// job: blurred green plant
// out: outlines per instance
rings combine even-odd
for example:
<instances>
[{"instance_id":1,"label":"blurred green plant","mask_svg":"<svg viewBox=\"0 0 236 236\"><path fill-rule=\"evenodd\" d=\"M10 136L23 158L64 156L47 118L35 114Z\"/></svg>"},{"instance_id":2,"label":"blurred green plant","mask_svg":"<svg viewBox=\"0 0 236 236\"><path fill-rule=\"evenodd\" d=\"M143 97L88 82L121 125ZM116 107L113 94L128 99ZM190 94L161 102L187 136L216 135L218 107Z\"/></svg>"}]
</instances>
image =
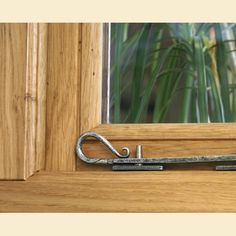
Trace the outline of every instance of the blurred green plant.
<instances>
[{"instance_id":1,"label":"blurred green plant","mask_svg":"<svg viewBox=\"0 0 236 236\"><path fill-rule=\"evenodd\" d=\"M111 81L111 97L110 118L112 123L163 123L167 122L178 123L236 122L236 31L235 24L230 23L147 23L141 24L115 23L111 25L111 69L110 73Z\"/></svg>"}]
</instances>

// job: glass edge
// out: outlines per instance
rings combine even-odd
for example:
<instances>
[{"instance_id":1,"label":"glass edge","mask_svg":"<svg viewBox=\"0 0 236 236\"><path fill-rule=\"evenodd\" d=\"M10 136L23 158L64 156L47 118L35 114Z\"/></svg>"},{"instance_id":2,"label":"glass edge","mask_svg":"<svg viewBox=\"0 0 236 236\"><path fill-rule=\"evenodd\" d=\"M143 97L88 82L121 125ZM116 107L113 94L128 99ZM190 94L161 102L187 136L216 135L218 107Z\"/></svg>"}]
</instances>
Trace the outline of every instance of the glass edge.
<instances>
[{"instance_id":1,"label":"glass edge","mask_svg":"<svg viewBox=\"0 0 236 236\"><path fill-rule=\"evenodd\" d=\"M102 109L102 123L106 123L104 124L111 123L109 122L110 116L110 68L110 31L111 23L103 23L102 36Z\"/></svg>"}]
</instances>

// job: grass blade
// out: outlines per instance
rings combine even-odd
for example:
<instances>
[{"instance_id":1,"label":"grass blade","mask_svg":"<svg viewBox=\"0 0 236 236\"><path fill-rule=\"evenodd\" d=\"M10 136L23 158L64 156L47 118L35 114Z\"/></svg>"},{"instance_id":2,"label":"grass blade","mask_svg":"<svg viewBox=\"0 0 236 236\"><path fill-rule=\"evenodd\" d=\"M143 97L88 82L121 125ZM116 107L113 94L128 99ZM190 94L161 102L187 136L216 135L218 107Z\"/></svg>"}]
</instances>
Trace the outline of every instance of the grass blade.
<instances>
[{"instance_id":1,"label":"grass blade","mask_svg":"<svg viewBox=\"0 0 236 236\"><path fill-rule=\"evenodd\" d=\"M174 49L174 46L171 46L170 48L166 50L162 56L162 60L157 61L159 62L153 62L156 63L155 69L154 69L150 78L148 81L146 86L144 90L144 93L141 100L138 111L135 118L135 123L138 123L140 119L141 115L149 101L152 90L157 80L158 79L162 76L169 72L166 72L162 73L163 66L164 66L166 62L167 64L168 56Z\"/></svg>"},{"instance_id":2,"label":"grass blade","mask_svg":"<svg viewBox=\"0 0 236 236\"><path fill-rule=\"evenodd\" d=\"M216 55L217 65L217 69L219 76L221 88L221 94L224 107L225 119L226 122L230 122L231 120L230 104L229 91L229 85L227 72L226 61L226 51L222 36L222 34L220 24L216 24L214 25L216 37Z\"/></svg>"},{"instance_id":3,"label":"grass blade","mask_svg":"<svg viewBox=\"0 0 236 236\"><path fill-rule=\"evenodd\" d=\"M175 69L177 65L177 57L172 57L168 56L168 59L165 65L165 70L170 71L170 73L166 73L162 78L160 82L157 90L154 108L153 117L153 122L155 123L159 122L157 123L163 122L164 115L167 110L166 102L167 102L169 98L173 88L175 84L176 77L176 73ZM172 52L176 55L177 55L176 49ZM165 109L162 108L165 107Z\"/></svg>"},{"instance_id":4,"label":"grass blade","mask_svg":"<svg viewBox=\"0 0 236 236\"><path fill-rule=\"evenodd\" d=\"M121 92L120 94L121 86L121 63L122 65L121 59L122 45L124 37L125 28L124 24L118 23L116 24L114 24L114 38L115 42L114 59L114 63L115 63L113 83L114 84L113 88L114 98L114 123L119 123L121 119L120 109L121 109L120 105L121 99Z\"/></svg>"},{"instance_id":5,"label":"grass blade","mask_svg":"<svg viewBox=\"0 0 236 236\"><path fill-rule=\"evenodd\" d=\"M207 123L208 121L208 105L207 86L207 80L205 66L205 59L203 45L200 37L198 36L197 35L194 39L194 47L195 65L195 69L197 74L198 88L198 100L199 114L200 122L203 123Z\"/></svg>"},{"instance_id":6,"label":"grass blade","mask_svg":"<svg viewBox=\"0 0 236 236\"><path fill-rule=\"evenodd\" d=\"M190 111L192 96L193 86L194 78L192 74L188 72L186 74L185 72L186 79L185 77L185 82L184 86L185 88L183 94L183 101L181 106L180 119L179 121L182 123L188 123L190 118Z\"/></svg>"},{"instance_id":7,"label":"grass blade","mask_svg":"<svg viewBox=\"0 0 236 236\"><path fill-rule=\"evenodd\" d=\"M146 59L146 51L148 42L148 38L151 27L152 24L145 24L144 27L143 33L140 38L138 44L135 62L134 72L132 84L132 89L131 108L131 113L130 117L131 121L134 121L139 108L140 100L140 95L142 91L142 84L144 76L145 67Z\"/></svg>"}]
</instances>

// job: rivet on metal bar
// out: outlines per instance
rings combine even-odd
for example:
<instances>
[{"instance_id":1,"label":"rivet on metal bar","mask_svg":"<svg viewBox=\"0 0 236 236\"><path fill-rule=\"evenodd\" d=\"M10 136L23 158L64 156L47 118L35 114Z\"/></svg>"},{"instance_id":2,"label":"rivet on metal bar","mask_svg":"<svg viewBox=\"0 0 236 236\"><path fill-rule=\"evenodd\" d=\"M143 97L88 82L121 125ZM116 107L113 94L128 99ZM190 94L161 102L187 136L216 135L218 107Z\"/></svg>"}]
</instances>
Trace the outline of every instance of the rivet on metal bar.
<instances>
[{"instance_id":1,"label":"rivet on metal bar","mask_svg":"<svg viewBox=\"0 0 236 236\"><path fill-rule=\"evenodd\" d=\"M119 153L106 138L94 132L88 132L81 135L78 140L76 146L76 153L79 159L85 162L90 164L103 165L108 165L112 166L112 170L117 171L160 171L164 169L168 169L168 166L175 164L211 163L215 164L215 170L221 171L224 170L236 170L236 155L232 154L226 155L204 156L178 157L162 157L144 158L142 152L142 146L137 144L136 149L136 153L135 158L129 158L130 152L127 147L122 148L123 154ZM87 157L84 153L82 149L83 143L89 138L94 138L104 144L106 148L107 148L117 157L112 159L106 159L98 157ZM219 162L222 165L218 165Z\"/></svg>"}]
</instances>

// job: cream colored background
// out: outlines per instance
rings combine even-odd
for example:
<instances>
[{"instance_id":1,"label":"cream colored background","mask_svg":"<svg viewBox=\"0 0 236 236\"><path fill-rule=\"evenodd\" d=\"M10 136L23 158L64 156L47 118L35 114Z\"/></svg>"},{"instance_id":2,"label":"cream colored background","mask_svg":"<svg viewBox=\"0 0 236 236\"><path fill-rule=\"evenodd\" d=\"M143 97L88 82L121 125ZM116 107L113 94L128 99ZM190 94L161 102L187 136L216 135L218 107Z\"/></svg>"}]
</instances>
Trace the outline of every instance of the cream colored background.
<instances>
[{"instance_id":1,"label":"cream colored background","mask_svg":"<svg viewBox=\"0 0 236 236\"><path fill-rule=\"evenodd\" d=\"M124 21L133 22L140 22L151 21L155 22L159 21L169 22L188 21L197 21L201 22L208 21L236 21L235 6L235 0L225 0L223 1L211 0L146 0L141 1L127 0L86 0L82 1L74 0L20 0L7 0L0 6L0 19L5 22L8 21L19 22L26 21L75 22L104 22L113 21L120 22Z\"/></svg>"},{"instance_id":2,"label":"cream colored background","mask_svg":"<svg viewBox=\"0 0 236 236\"><path fill-rule=\"evenodd\" d=\"M226 235L228 236L235 235L235 215L231 214L107 214L100 213L96 214L0 214L0 227L1 235L13 235L36 236L55 235L60 236L65 235L72 236L76 235L81 236L93 235L94 236L100 235L107 236L124 236L128 235L143 236L162 235L160 236L173 235L190 236L210 235L219 236Z\"/></svg>"},{"instance_id":3,"label":"cream colored background","mask_svg":"<svg viewBox=\"0 0 236 236\"><path fill-rule=\"evenodd\" d=\"M67 1L53 0L30 1L24 0L9 0L3 3L1 0L0 15L0 22L93 22L147 22L194 22L219 21L236 22L236 5L235 1L223 0L225 1L212 1L200 0L196 1L186 0L171 1L167 0L160 1L154 0L136 1L118 0L114 1L108 0L93 1L89 0L82 1L74 0L65 0ZM0 214L0 235L29 235L33 236L52 235L95 235L115 235L179 235L183 236L208 235L235 235L235 226L236 214L105 214L101 213L99 214Z\"/></svg>"}]
</instances>

